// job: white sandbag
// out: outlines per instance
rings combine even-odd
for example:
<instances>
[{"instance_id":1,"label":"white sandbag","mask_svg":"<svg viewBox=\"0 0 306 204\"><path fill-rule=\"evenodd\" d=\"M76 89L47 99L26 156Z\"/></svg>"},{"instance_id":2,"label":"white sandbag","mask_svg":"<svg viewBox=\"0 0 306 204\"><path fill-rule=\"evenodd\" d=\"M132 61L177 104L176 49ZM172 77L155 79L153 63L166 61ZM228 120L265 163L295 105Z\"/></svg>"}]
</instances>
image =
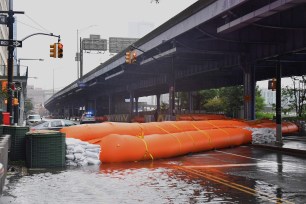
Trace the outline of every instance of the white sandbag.
<instances>
[{"instance_id":1,"label":"white sandbag","mask_svg":"<svg viewBox=\"0 0 306 204\"><path fill-rule=\"evenodd\" d=\"M90 144L90 143L86 145L85 149L100 149L100 145L92 144Z\"/></svg>"},{"instance_id":2,"label":"white sandbag","mask_svg":"<svg viewBox=\"0 0 306 204\"><path fill-rule=\"evenodd\" d=\"M81 161L85 159L85 156L81 153L76 153L74 154L75 160Z\"/></svg>"},{"instance_id":3,"label":"white sandbag","mask_svg":"<svg viewBox=\"0 0 306 204\"><path fill-rule=\"evenodd\" d=\"M85 160L79 161L78 164L77 162L78 166L87 166L88 164L88 160L87 159L83 159Z\"/></svg>"},{"instance_id":4,"label":"white sandbag","mask_svg":"<svg viewBox=\"0 0 306 204\"><path fill-rule=\"evenodd\" d=\"M66 153L67 155L70 154L74 154L74 150L75 149L71 150L66 149Z\"/></svg>"},{"instance_id":5,"label":"white sandbag","mask_svg":"<svg viewBox=\"0 0 306 204\"><path fill-rule=\"evenodd\" d=\"M86 151L85 154L87 157L88 158L99 159L99 154L97 153L92 152L88 151Z\"/></svg>"},{"instance_id":6,"label":"white sandbag","mask_svg":"<svg viewBox=\"0 0 306 204\"><path fill-rule=\"evenodd\" d=\"M99 149L97 148L93 149L86 149L86 152L98 153L99 155L100 151L100 147Z\"/></svg>"},{"instance_id":7,"label":"white sandbag","mask_svg":"<svg viewBox=\"0 0 306 204\"><path fill-rule=\"evenodd\" d=\"M78 166L78 164L76 162L72 161L68 160L70 161L66 161L66 165L69 166Z\"/></svg>"},{"instance_id":8,"label":"white sandbag","mask_svg":"<svg viewBox=\"0 0 306 204\"><path fill-rule=\"evenodd\" d=\"M78 145L74 147L74 153L84 153L85 151L85 149L80 145Z\"/></svg>"},{"instance_id":9,"label":"white sandbag","mask_svg":"<svg viewBox=\"0 0 306 204\"><path fill-rule=\"evenodd\" d=\"M75 145L67 145L66 147L66 151L67 150L75 151L74 150Z\"/></svg>"},{"instance_id":10,"label":"white sandbag","mask_svg":"<svg viewBox=\"0 0 306 204\"><path fill-rule=\"evenodd\" d=\"M72 154L68 154L65 156L67 160L74 160L75 158L76 157Z\"/></svg>"},{"instance_id":11,"label":"white sandbag","mask_svg":"<svg viewBox=\"0 0 306 204\"><path fill-rule=\"evenodd\" d=\"M89 158L87 158L88 164L91 165L99 165L101 163L99 159Z\"/></svg>"}]
</instances>

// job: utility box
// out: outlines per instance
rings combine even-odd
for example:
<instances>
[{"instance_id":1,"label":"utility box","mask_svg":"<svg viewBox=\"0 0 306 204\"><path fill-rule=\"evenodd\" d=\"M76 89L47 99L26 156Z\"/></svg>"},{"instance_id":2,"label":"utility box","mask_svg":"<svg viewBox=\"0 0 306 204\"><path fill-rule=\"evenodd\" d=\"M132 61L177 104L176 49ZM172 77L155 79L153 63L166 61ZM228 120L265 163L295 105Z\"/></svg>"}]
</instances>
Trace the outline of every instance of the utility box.
<instances>
[{"instance_id":1,"label":"utility box","mask_svg":"<svg viewBox=\"0 0 306 204\"><path fill-rule=\"evenodd\" d=\"M41 130L41 131L28 132L26 136L26 164L28 168L44 168L61 167L65 167L65 157L66 151L65 134L58 131L45 131Z\"/></svg>"},{"instance_id":2,"label":"utility box","mask_svg":"<svg viewBox=\"0 0 306 204\"><path fill-rule=\"evenodd\" d=\"M10 113L8 112L2 112L2 119L3 123L2 124L6 125L10 125Z\"/></svg>"}]
</instances>

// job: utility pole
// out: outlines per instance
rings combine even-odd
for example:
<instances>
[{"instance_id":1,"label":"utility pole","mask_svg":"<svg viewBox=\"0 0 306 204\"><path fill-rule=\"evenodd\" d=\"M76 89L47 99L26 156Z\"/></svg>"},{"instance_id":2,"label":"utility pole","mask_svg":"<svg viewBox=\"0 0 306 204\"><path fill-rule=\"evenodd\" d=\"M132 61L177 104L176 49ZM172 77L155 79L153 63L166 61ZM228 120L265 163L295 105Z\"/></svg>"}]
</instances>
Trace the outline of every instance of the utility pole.
<instances>
[{"instance_id":1,"label":"utility pole","mask_svg":"<svg viewBox=\"0 0 306 204\"><path fill-rule=\"evenodd\" d=\"M10 114L11 117L12 115L12 104L13 92L11 88L11 87L13 80L13 56L14 48L10 43L8 47L8 90L8 95L7 110ZM8 16L8 21L7 25L9 30L9 40L13 40L13 32L14 16L13 18L14 13L11 9L11 0L10 2Z\"/></svg>"},{"instance_id":2,"label":"utility pole","mask_svg":"<svg viewBox=\"0 0 306 204\"><path fill-rule=\"evenodd\" d=\"M7 113L8 111L10 114L11 117L12 115L12 104L13 94L14 94L11 88L13 81L13 53L15 48L13 40L13 31L14 33L13 27L15 21L14 14L24 14L24 12L17 12L12 10L12 0L10 0L9 3L9 11L3 11L0 13L7 13L8 15L7 22L7 26L9 30L9 34L8 54L8 63L7 61L8 69L8 90L7 88L8 92ZM14 118L14 123L16 120L18 124L18 118Z\"/></svg>"},{"instance_id":3,"label":"utility pole","mask_svg":"<svg viewBox=\"0 0 306 204\"><path fill-rule=\"evenodd\" d=\"M83 76L83 49L82 42L82 38L80 38L80 78L84 77Z\"/></svg>"}]
</instances>

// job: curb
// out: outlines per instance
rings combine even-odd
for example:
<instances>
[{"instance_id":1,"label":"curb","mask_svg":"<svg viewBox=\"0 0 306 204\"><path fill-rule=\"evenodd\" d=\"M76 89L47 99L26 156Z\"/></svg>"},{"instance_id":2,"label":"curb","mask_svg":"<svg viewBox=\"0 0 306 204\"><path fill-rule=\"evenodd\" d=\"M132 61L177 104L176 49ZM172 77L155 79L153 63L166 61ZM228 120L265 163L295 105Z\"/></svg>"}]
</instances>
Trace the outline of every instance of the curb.
<instances>
[{"instance_id":1,"label":"curb","mask_svg":"<svg viewBox=\"0 0 306 204\"><path fill-rule=\"evenodd\" d=\"M293 149L289 148L285 148L277 146L272 145L260 144L251 144L251 146L265 149L269 150L282 152L288 154L292 155L306 158L306 150Z\"/></svg>"}]
</instances>

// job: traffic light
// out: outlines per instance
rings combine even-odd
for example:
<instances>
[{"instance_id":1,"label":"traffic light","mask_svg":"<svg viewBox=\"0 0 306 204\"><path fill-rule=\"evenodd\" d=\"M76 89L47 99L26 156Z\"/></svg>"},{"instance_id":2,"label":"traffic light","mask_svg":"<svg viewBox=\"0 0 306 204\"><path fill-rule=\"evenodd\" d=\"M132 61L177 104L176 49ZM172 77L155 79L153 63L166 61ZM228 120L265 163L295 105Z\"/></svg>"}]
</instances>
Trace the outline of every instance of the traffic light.
<instances>
[{"instance_id":1,"label":"traffic light","mask_svg":"<svg viewBox=\"0 0 306 204\"><path fill-rule=\"evenodd\" d=\"M19 105L19 103L18 98L13 98L13 105L15 106Z\"/></svg>"},{"instance_id":2,"label":"traffic light","mask_svg":"<svg viewBox=\"0 0 306 204\"><path fill-rule=\"evenodd\" d=\"M15 91L16 89L15 83L11 83L10 87L11 91Z\"/></svg>"},{"instance_id":3,"label":"traffic light","mask_svg":"<svg viewBox=\"0 0 306 204\"><path fill-rule=\"evenodd\" d=\"M274 91L276 90L276 80L274 77L273 79L268 81L268 89Z\"/></svg>"},{"instance_id":4,"label":"traffic light","mask_svg":"<svg viewBox=\"0 0 306 204\"><path fill-rule=\"evenodd\" d=\"M6 80L2 81L1 80L1 84L2 92L7 92L7 89L8 81Z\"/></svg>"},{"instance_id":5,"label":"traffic light","mask_svg":"<svg viewBox=\"0 0 306 204\"><path fill-rule=\"evenodd\" d=\"M137 55L136 51L134 51L132 55L131 63L136 63Z\"/></svg>"},{"instance_id":6,"label":"traffic light","mask_svg":"<svg viewBox=\"0 0 306 204\"><path fill-rule=\"evenodd\" d=\"M125 61L127 64L131 64L131 52L129 51L127 52L126 53L125 57Z\"/></svg>"},{"instance_id":7,"label":"traffic light","mask_svg":"<svg viewBox=\"0 0 306 204\"><path fill-rule=\"evenodd\" d=\"M55 42L54 44L51 44L50 47L50 57L56 58L56 53L57 55L56 51L57 47Z\"/></svg>"},{"instance_id":8,"label":"traffic light","mask_svg":"<svg viewBox=\"0 0 306 204\"><path fill-rule=\"evenodd\" d=\"M57 54L58 52L57 57L59 58L63 58L63 44L62 43L58 43L57 46Z\"/></svg>"}]
</instances>

